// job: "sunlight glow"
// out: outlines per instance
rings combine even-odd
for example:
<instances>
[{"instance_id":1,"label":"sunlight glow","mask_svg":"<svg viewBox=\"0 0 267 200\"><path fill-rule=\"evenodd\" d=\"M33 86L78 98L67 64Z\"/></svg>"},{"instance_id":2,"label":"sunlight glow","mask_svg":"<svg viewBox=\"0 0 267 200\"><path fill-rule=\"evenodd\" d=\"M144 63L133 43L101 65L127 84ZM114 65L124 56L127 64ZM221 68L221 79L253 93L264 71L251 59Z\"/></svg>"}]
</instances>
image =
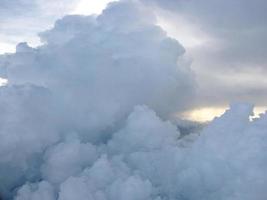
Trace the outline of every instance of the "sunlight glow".
<instances>
[{"instance_id":1,"label":"sunlight glow","mask_svg":"<svg viewBox=\"0 0 267 200\"><path fill-rule=\"evenodd\" d=\"M88 15L95 14L100 14L109 2L115 1L113 0L81 0L80 3L78 3L76 7L71 13L72 14Z\"/></svg>"},{"instance_id":2,"label":"sunlight glow","mask_svg":"<svg viewBox=\"0 0 267 200\"><path fill-rule=\"evenodd\" d=\"M198 122L205 122L213 120L216 117L218 117L222 115L228 108L229 107L203 107L205 108L194 109L196 110L187 111L181 114L180 117L184 118L182 119L190 120ZM254 110L254 117L253 115L250 119L258 118L260 114L265 113L266 110L267 112L267 107L255 107Z\"/></svg>"},{"instance_id":3,"label":"sunlight glow","mask_svg":"<svg viewBox=\"0 0 267 200\"><path fill-rule=\"evenodd\" d=\"M0 87L3 86L7 85L8 84L8 80L3 78L0 78Z\"/></svg>"},{"instance_id":4,"label":"sunlight glow","mask_svg":"<svg viewBox=\"0 0 267 200\"><path fill-rule=\"evenodd\" d=\"M267 107L255 107L254 110L254 114L253 118L257 118L261 115L260 114L266 113L264 112L267 112Z\"/></svg>"},{"instance_id":5,"label":"sunlight glow","mask_svg":"<svg viewBox=\"0 0 267 200\"><path fill-rule=\"evenodd\" d=\"M182 113L181 117L185 119L199 122L203 122L210 121L216 117L218 117L222 115L225 111L228 108L220 107L203 107L205 108L201 108L185 112L186 113Z\"/></svg>"},{"instance_id":6,"label":"sunlight glow","mask_svg":"<svg viewBox=\"0 0 267 200\"><path fill-rule=\"evenodd\" d=\"M14 53L16 49L14 44L4 43L0 42L0 54L9 53Z\"/></svg>"},{"instance_id":7,"label":"sunlight glow","mask_svg":"<svg viewBox=\"0 0 267 200\"><path fill-rule=\"evenodd\" d=\"M168 19L163 17L164 16L157 16L158 25L162 27L167 33L170 37L177 39L185 48L193 48L201 45L206 42L209 38L195 26L192 24L188 23L182 19L180 19L176 18L175 23Z\"/></svg>"}]
</instances>

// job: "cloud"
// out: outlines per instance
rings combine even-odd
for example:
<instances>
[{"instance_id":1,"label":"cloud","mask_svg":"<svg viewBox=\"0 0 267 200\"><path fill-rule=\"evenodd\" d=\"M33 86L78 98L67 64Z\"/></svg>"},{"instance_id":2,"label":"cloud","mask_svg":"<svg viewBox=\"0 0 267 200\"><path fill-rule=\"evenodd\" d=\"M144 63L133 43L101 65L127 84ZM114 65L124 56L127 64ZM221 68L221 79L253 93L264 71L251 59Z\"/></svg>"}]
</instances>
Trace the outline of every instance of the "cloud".
<instances>
[{"instance_id":1,"label":"cloud","mask_svg":"<svg viewBox=\"0 0 267 200\"><path fill-rule=\"evenodd\" d=\"M266 197L266 157L262 152L266 152L266 114L250 123L249 119L253 109L250 105L234 105L221 117L216 119L200 132L181 135L176 125L169 121L174 112L184 110L192 105L195 91L195 79L188 63L183 60L185 49L175 40L170 38L160 27L155 25L155 16L138 2L123 1L110 4L100 16L67 16L56 22L52 29L40 34L44 43L41 47L33 48L24 43L17 44L16 53L1 55L0 62L3 73L8 80L8 84L0 88L0 180L0 198L22 200L44 199L53 200L91 199L100 200L120 200L229 199L247 200L251 199L262 200Z\"/></svg>"},{"instance_id":2,"label":"cloud","mask_svg":"<svg viewBox=\"0 0 267 200\"><path fill-rule=\"evenodd\" d=\"M56 197L53 186L49 183L44 181L37 184L26 184L19 190L18 195L16 198L16 200L32 200L39 199L54 200Z\"/></svg>"},{"instance_id":3,"label":"cloud","mask_svg":"<svg viewBox=\"0 0 267 200\"><path fill-rule=\"evenodd\" d=\"M165 145L154 143L155 139L164 135L171 138L173 134L179 135L174 126L159 119L154 112L145 107L137 107L129 117L120 131L116 133L110 141L117 147L117 151L113 151L113 146L105 146L102 150L102 154L94 163L76 175L70 173L70 177L60 185L58 199L89 199L151 199L155 200L184 198L193 199L252 199L262 200L266 197L265 170L266 164L263 152L266 148L265 142L266 136L265 131L266 115L251 123L248 116L252 113L252 106L239 104L240 105L232 105L230 110L226 111L222 117L216 119L204 129L200 135L186 147L179 146L180 140L175 139ZM53 196L55 191L48 183L43 181L38 183L33 187L28 184L19 189L17 199L32 199L42 192L46 195ZM120 148L124 144L132 145ZM158 126L163 127L156 132ZM134 144L138 145L136 149ZM35 189L26 189L30 187Z\"/></svg>"},{"instance_id":4,"label":"cloud","mask_svg":"<svg viewBox=\"0 0 267 200\"><path fill-rule=\"evenodd\" d=\"M56 22L54 27L50 30L40 34L44 44L37 48L33 48L24 43L17 44L16 53L1 56L1 62L2 77L8 78L8 85L0 88L1 100L0 106L2 114L1 127L1 164L0 175L3 182L0 187L1 193L5 197L11 196L16 188L27 182L35 182L43 178L51 184L59 184L72 175L78 174L86 167L93 163L98 155L97 151L93 145L102 145L108 142L113 134L124 122L126 117L136 105L146 105L155 110L157 114L166 119L174 112L185 109L191 105L195 87L194 76L188 65L177 64L177 60L182 59L185 50L177 41L166 36L165 32L158 26L154 25L155 17L138 4L125 2L111 4L100 16L68 16ZM30 184L21 190L18 198L25 198L24 194L39 188L35 195L42 193L43 187ZM68 137L76 138L76 142L69 142ZM57 175L59 167L62 173ZM90 158L84 155L93 154ZM72 160L74 156L78 160ZM84 154L83 159L80 154Z\"/></svg>"},{"instance_id":5,"label":"cloud","mask_svg":"<svg viewBox=\"0 0 267 200\"><path fill-rule=\"evenodd\" d=\"M36 49L31 48L22 43L18 45L16 54L6 56L7 77L11 85L29 83L50 89L56 95L65 97L64 101L68 104L73 101L78 101L78 106L85 105L78 109L96 111L97 115L104 117L106 122L112 124L114 116L121 115L117 110L129 111L135 104L146 104L155 109L162 115L166 116L172 112L183 109L187 107L187 99L191 98L194 92L194 77L188 66L177 66L177 60L183 56L184 48L175 40L167 37L165 33L160 27L153 25L154 19L153 15L147 14L143 8L125 3L115 4L101 14L98 18L82 16L69 16L57 22L52 30L40 34L45 45ZM99 123L98 118L95 114L87 116L97 127ZM70 109L77 110L76 105L72 105ZM77 113L77 117L84 117ZM163 107L162 102L167 102Z\"/></svg>"},{"instance_id":6,"label":"cloud","mask_svg":"<svg viewBox=\"0 0 267 200\"><path fill-rule=\"evenodd\" d=\"M255 82L251 85L244 81L241 86L244 94L257 93L259 88L252 89L257 81L266 91L266 85L263 79L256 78L262 75L266 76L267 70L267 59L266 48L267 40L265 36L267 34L266 11L267 5L266 1L262 0L251 1L247 0L240 0L234 1L228 0L224 1L216 0L203 0L197 1L171 0L167 2L162 0L143 0L147 5L162 9L157 13L170 24L169 26L177 30L171 30L172 34L179 40L188 35L192 38L196 38L196 46L186 46L187 51L194 61L192 67L196 73L201 90L200 94L208 95L219 90L213 88L223 88L223 90L220 89L221 96L217 98L207 98L199 96L203 101L208 102L213 105L219 105L226 104L234 98L230 94L236 85L234 92L238 93L240 83L237 79L244 79L251 74L252 70L259 72L254 77ZM264 98L250 95L249 99L258 105L263 105ZM238 98L240 102L248 99L235 95L234 100ZM229 77L221 82L216 80L220 75L220 80L227 76ZM225 83L229 82L230 77L231 87L225 86ZM266 96L266 92L264 92L259 96ZM222 104L216 100L222 98ZM187 31L189 34L182 33ZM188 43L185 39L185 45Z\"/></svg>"}]
</instances>

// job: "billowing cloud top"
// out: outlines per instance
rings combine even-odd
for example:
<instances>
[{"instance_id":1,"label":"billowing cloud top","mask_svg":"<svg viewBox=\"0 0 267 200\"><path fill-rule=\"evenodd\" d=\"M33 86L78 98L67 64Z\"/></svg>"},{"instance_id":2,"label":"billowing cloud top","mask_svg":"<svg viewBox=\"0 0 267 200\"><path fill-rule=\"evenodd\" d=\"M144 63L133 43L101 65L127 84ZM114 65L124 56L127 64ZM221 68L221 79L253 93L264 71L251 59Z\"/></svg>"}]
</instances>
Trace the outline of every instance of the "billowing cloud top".
<instances>
[{"instance_id":1,"label":"billowing cloud top","mask_svg":"<svg viewBox=\"0 0 267 200\"><path fill-rule=\"evenodd\" d=\"M73 134L84 142L104 143L109 140L113 132L123 123L124 119L135 106L144 104L153 109L161 116L165 118L177 111L185 109L191 102L194 91L194 78L189 66L177 65L177 61L183 57L184 49L177 41L166 36L165 32L159 27L154 25L155 17L138 4L129 2L113 3L99 16L68 16L56 22L54 28L41 34L41 37L45 44L37 48L31 48L25 43L19 43L15 54L8 54L1 57L1 68L5 70L8 85L0 88L2 117L1 124L1 164L2 168L1 175L4 184L1 185L1 193L6 196L21 181L35 181L43 176L39 170L31 168L35 162L39 165L38 157L50 146L61 141ZM10 177L5 176L5 172L8 168L12 169L14 176ZM55 147L47 156L60 149ZM44 172L44 176L48 176L51 172ZM60 177L56 182L62 181ZM87 162L82 161L86 166ZM84 151L88 151L86 146Z\"/></svg>"},{"instance_id":2,"label":"billowing cloud top","mask_svg":"<svg viewBox=\"0 0 267 200\"><path fill-rule=\"evenodd\" d=\"M196 75L198 84L199 85L197 102L195 107L224 107L231 102L251 102L261 107L265 106L265 100L267 97L267 82L265 78L267 74L267 61L266 48L267 42L266 38L267 30L266 14L267 4L265 0L223 0L141 0L135 1L143 3L142 7L146 6L151 9L144 15L139 15L142 20L154 20L147 16L152 10L156 12L158 23L165 28L168 34L180 41L185 48L187 53L187 57L192 58L193 62L192 67ZM36 46L42 44L36 34L51 27L55 20L69 13L80 13L76 10L80 5L84 7L83 11L86 11L86 7L90 7L91 12L95 6L106 3L110 0L63 0L34 0L30 1L20 0L0 0L0 53L9 52L14 52L17 43L23 41L27 41L30 46ZM114 12L111 15L109 20L113 19ZM139 20L132 19L131 24ZM121 8L118 12L124 12ZM61 35L57 40L61 41Z\"/></svg>"},{"instance_id":3,"label":"billowing cloud top","mask_svg":"<svg viewBox=\"0 0 267 200\"><path fill-rule=\"evenodd\" d=\"M177 66L177 61L184 53L183 47L175 40L167 37L164 31L159 27L154 25L154 16L149 14L137 4L127 3L113 3L97 18L90 16L68 16L56 22L54 29L40 34L46 44L34 50L24 43L18 44L16 54L4 56L3 64L7 70L6 74L10 85L30 84L40 86L50 90L54 95L63 98L61 104L65 103L74 119L79 121L85 116L96 126L103 125L103 119L107 125L111 125L124 114L131 110L134 105L145 104L156 110L162 117L174 112L186 108L194 92L194 83L193 76L188 66Z\"/></svg>"}]
</instances>

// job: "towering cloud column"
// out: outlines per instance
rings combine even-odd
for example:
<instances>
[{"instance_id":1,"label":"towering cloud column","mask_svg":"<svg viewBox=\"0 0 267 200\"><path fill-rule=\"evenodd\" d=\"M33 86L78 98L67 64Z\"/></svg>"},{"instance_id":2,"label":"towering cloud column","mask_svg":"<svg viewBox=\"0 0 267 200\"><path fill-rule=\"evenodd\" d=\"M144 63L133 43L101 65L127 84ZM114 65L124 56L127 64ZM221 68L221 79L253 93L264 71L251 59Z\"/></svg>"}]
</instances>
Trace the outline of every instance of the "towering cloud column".
<instances>
[{"instance_id":1,"label":"towering cloud column","mask_svg":"<svg viewBox=\"0 0 267 200\"><path fill-rule=\"evenodd\" d=\"M31 48L25 43L18 44L16 53L2 56L0 64L8 81L8 85L0 88L1 99L0 104L1 115L0 128L0 172L1 182L0 189L3 196L13 195L17 188L27 182L34 182L44 179L53 183L59 183L69 176L80 172L84 167L89 167L98 155L92 152L92 159L78 156L96 148L89 145L103 145L108 143L112 136L125 122L126 118L136 105L145 105L154 110L160 116L166 119L174 112L180 111L190 106L194 91L194 78L189 66L177 65L177 61L183 56L185 50L176 40L169 38L161 28L155 25L155 17L148 9L137 3L125 1L110 4L100 16L67 16L57 21L52 29L41 33L40 37L45 44L37 48ZM49 176L65 165L72 166L76 169L68 169L55 181ZM79 158L76 162L62 160L62 164L53 163L65 157L71 160L75 159L65 153L73 150L78 152L69 154ZM45 183L40 185L39 189L49 189L49 184ZM137 177L129 180L129 185L133 181L141 179ZM20 191L31 190L36 187L29 187ZM74 144L68 140L78 141ZM58 143L59 147L52 147Z\"/></svg>"}]
</instances>

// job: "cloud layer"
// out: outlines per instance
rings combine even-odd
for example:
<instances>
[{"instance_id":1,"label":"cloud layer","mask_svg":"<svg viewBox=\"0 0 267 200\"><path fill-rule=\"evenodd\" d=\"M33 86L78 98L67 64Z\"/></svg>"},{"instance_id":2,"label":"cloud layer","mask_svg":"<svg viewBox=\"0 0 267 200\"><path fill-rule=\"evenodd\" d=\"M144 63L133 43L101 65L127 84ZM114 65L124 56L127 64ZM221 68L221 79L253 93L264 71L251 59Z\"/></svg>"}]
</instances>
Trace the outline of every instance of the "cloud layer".
<instances>
[{"instance_id":1,"label":"cloud layer","mask_svg":"<svg viewBox=\"0 0 267 200\"><path fill-rule=\"evenodd\" d=\"M252 113L252 105L234 105L221 117L216 119L199 134L181 135L176 125L168 121L173 112L182 111L192 104L195 91L195 79L190 67L183 61L184 49L176 40L169 38L161 28L155 25L155 16L139 3L125 1L111 4L100 16L67 16L56 22L52 29L40 34L45 44L37 48L31 48L25 42L17 45L16 53L2 56L0 62L2 73L9 80L8 85L0 88L0 190L1 198L20 200L74 200L78 199L107 200L172 200L179 199L202 200L226 199L245 200L264 200L266 196L266 169L267 163L265 154L266 148L266 114L250 123L249 118Z\"/></svg>"}]
</instances>

